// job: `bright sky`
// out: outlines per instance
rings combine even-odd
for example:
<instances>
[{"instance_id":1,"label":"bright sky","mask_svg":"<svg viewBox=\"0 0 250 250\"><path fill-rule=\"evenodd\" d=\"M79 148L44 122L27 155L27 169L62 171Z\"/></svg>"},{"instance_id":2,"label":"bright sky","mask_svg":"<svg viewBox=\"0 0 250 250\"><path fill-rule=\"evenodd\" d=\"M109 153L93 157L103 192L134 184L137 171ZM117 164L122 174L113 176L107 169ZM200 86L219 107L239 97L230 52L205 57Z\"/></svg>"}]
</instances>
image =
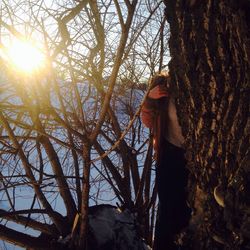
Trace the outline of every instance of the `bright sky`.
<instances>
[{"instance_id":1,"label":"bright sky","mask_svg":"<svg viewBox=\"0 0 250 250\"><path fill-rule=\"evenodd\" d=\"M30 73L36 70L39 70L45 63L45 58L43 54L33 42L26 40L19 40L15 39L10 43L6 46L7 47L1 49L1 54L7 62L9 62L13 68L14 69L20 71L24 73Z\"/></svg>"}]
</instances>

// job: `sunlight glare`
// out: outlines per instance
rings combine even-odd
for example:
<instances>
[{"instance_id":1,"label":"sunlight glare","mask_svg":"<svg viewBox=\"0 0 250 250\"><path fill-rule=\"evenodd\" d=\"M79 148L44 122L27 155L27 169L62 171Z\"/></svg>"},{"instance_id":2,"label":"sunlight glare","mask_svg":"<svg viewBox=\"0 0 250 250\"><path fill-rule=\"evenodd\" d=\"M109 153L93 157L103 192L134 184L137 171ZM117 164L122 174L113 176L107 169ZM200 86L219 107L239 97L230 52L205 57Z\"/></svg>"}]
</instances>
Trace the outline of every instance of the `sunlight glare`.
<instances>
[{"instance_id":1,"label":"sunlight glare","mask_svg":"<svg viewBox=\"0 0 250 250\"><path fill-rule=\"evenodd\" d=\"M28 73L38 69L41 68L44 63L44 56L35 46L32 42L27 41L15 40L12 44L8 49L8 56L13 65L17 69Z\"/></svg>"}]
</instances>

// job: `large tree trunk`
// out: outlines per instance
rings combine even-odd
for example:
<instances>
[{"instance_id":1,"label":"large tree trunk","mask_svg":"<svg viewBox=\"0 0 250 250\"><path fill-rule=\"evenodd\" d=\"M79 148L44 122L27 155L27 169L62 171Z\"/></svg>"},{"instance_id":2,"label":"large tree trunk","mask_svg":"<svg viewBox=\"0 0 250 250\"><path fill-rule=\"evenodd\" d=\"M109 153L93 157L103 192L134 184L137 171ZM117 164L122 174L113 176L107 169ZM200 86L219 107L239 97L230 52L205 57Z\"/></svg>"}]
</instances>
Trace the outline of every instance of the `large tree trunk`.
<instances>
[{"instance_id":1,"label":"large tree trunk","mask_svg":"<svg viewBox=\"0 0 250 250\"><path fill-rule=\"evenodd\" d=\"M190 0L166 0L166 16L170 25L171 35L169 45L172 59L169 66L171 77L178 90L177 107L178 114L186 141L188 166L191 171L189 189L191 205L196 213L199 212L199 223L191 234L189 244L193 244L192 249L250 249L250 175L249 152L249 103L250 95L249 91L250 75L250 1L223 0L219 1L215 0L202 1ZM197 209L197 203L202 207Z\"/></svg>"}]
</instances>

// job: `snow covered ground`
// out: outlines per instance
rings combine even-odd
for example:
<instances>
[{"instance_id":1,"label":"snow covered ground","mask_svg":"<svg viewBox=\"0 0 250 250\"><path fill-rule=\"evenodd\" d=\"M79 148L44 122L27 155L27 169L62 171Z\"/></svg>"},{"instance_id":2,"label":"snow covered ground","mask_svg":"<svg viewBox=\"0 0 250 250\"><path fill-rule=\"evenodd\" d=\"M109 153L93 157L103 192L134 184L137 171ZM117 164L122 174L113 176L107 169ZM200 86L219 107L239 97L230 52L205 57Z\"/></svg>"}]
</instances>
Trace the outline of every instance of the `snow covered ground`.
<instances>
[{"instance_id":1,"label":"snow covered ground","mask_svg":"<svg viewBox=\"0 0 250 250\"><path fill-rule=\"evenodd\" d=\"M92 232L92 236L90 242L90 246L94 245L96 250L148 250L150 249L143 241L138 234L138 225L133 214L126 210L122 211L113 206L107 205L102 205L91 207L89 219L90 225L90 231ZM92 250L91 246L89 250Z\"/></svg>"},{"instance_id":2,"label":"snow covered ground","mask_svg":"<svg viewBox=\"0 0 250 250\"><path fill-rule=\"evenodd\" d=\"M90 216L90 224L92 232L93 242L98 245L98 249L117 249L122 250L131 249L148 249L139 237L136 231L136 223L133 215L127 211L122 212L112 206L106 205L99 206L93 206L91 209L92 212ZM139 105L143 96L143 91L139 90L128 90L118 96L112 101L116 111L121 128L124 129L131 118L127 112L127 107L133 107L133 114ZM9 189L9 190L15 192L15 210L30 209L34 195L30 188L24 185L21 185L17 188ZM29 229L15 223L3 221L2 219L1 224L6 224L10 228L35 236L38 236L40 233L36 231ZM53 208L65 216L65 207L61 198L58 196L55 203L54 196L51 196L51 203L55 207ZM8 204L5 192L0 192L0 209L8 210L10 208ZM21 250L23 248L0 241L0 250ZM114 194L113 192L104 192L103 200L111 200ZM11 174L7 172L7 166L0 166L3 176L6 170L6 175ZM91 110L91 98L88 104L86 108ZM112 246L119 244L120 248L109 248ZM35 203L34 208L40 208L38 203ZM139 142L135 147L135 150L141 146ZM128 141L130 136L128 132L126 138ZM37 215L32 215L35 220L36 218ZM93 188L90 192L94 193ZM95 172L92 172L94 177ZM113 199L113 204L116 204ZM90 204L94 205L91 201Z\"/></svg>"}]
</instances>

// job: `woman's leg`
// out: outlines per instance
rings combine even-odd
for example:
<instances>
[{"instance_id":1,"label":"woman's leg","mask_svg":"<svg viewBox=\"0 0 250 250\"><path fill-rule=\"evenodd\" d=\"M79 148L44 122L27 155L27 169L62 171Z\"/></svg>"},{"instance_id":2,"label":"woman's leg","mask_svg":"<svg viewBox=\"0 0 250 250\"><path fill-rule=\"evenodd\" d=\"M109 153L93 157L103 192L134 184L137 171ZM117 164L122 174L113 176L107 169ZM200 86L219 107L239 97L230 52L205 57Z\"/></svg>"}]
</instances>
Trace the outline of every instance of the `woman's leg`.
<instances>
[{"instance_id":1,"label":"woman's leg","mask_svg":"<svg viewBox=\"0 0 250 250\"><path fill-rule=\"evenodd\" d=\"M187 183L188 171L185 167L186 165L186 161L184 155L185 151L183 149L176 146L166 141L163 145L164 149L158 166L157 167L157 179L159 202L159 213L157 222L156 227L155 236L155 250L172 249L179 249L174 243L174 239L177 234L187 225L190 217L190 210L186 203L186 194L185 190Z\"/></svg>"}]
</instances>

